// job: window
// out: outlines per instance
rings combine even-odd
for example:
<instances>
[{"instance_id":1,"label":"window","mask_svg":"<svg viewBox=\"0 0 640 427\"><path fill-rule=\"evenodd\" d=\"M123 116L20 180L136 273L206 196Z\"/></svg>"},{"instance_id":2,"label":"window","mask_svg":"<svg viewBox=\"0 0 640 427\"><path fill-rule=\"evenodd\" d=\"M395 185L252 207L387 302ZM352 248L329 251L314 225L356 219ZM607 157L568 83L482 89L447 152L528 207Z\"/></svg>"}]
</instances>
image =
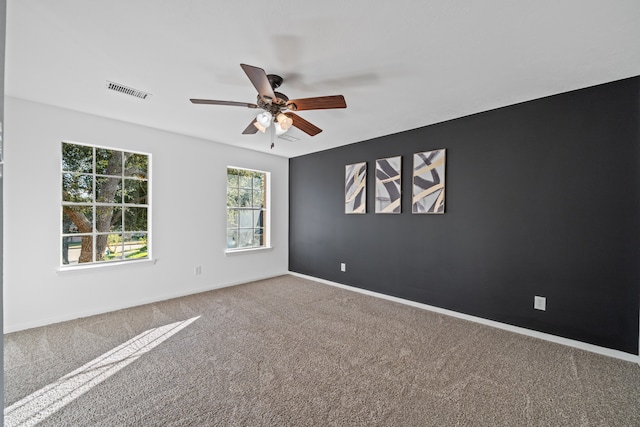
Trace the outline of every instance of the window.
<instances>
[{"instance_id":1,"label":"window","mask_svg":"<svg viewBox=\"0 0 640 427\"><path fill-rule=\"evenodd\" d=\"M268 181L269 173L239 168L227 167L227 249L232 250L268 247L268 243L267 198Z\"/></svg>"},{"instance_id":2,"label":"window","mask_svg":"<svg viewBox=\"0 0 640 427\"><path fill-rule=\"evenodd\" d=\"M62 142L62 229L61 240L62 248L61 265L67 266L137 260L149 258L149 155L119 150Z\"/></svg>"}]
</instances>

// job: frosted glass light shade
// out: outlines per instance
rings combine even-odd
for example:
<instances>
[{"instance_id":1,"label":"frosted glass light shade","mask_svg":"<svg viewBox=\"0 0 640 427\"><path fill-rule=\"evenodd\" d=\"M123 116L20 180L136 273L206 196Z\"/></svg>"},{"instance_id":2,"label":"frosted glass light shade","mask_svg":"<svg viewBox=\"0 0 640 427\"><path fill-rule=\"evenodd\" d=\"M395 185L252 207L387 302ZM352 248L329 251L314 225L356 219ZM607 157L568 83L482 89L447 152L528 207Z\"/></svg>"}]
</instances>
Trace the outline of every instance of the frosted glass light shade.
<instances>
[{"instance_id":1,"label":"frosted glass light shade","mask_svg":"<svg viewBox=\"0 0 640 427\"><path fill-rule=\"evenodd\" d=\"M292 126L293 122L293 120L289 117L282 113L279 113L276 118L277 121L280 125L283 130L286 131Z\"/></svg>"},{"instance_id":2,"label":"frosted glass light shade","mask_svg":"<svg viewBox=\"0 0 640 427\"><path fill-rule=\"evenodd\" d=\"M287 132L288 128L286 129L283 128L281 124L281 123L276 121L274 124L275 132L278 136L283 134Z\"/></svg>"},{"instance_id":3,"label":"frosted glass light shade","mask_svg":"<svg viewBox=\"0 0 640 427\"><path fill-rule=\"evenodd\" d=\"M265 133L266 129L266 128L257 121L256 120L253 124L260 132Z\"/></svg>"},{"instance_id":4,"label":"frosted glass light shade","mask_svg":"<svg viewBox=\"0 0 640 427\"><path fill-rule=\"evenodd\" d=\"M267 111L259 113L256 117L257 123L258 123L265 128L267 128L271 125L272 117Z\"/></svg>"}]
</instances>

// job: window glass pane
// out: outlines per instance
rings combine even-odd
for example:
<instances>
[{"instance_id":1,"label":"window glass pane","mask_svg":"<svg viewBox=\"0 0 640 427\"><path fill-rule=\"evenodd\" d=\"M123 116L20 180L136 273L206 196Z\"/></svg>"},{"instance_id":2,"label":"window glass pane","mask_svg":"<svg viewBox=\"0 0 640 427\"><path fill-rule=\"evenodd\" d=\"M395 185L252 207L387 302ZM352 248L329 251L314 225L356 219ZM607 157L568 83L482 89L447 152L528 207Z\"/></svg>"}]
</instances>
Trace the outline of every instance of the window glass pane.
<instances>
[{"instance_id":1,"label":"window glass pane","mask_svg":"<svg viewBox=\"0 0 640 427\"><path fill-rule=\"evenodd\" d=\"M115 234L101 235L97 235L96 246L96 250L99 255L95 261L101 262L117 261L123 259L123 240L121 234L113 233Z\"/></svg>"},{"instance_id":2,"label":"window glass pane","mask_svg":"<svg viewBox=\"0 0 640 427\"><path fill-rule=\"evenodd\" d=\"M235 207L239 206L239 196L238 189L236 188L228 188L227 193L227 206L230 207Z\"/></svg>"},{"instance_id":3,"label":"window glass pane","mask_svg":"<svg viewBox=\"0 0 640 427\"><path fill-rule=\"evenodd\" d=\"M91 202L93 199L93 175L64 173L62 175L62 191L63 195L62 200L68 202Z\"/></svg>"},{"instance_id":4,"label":"window glass pane","mask_svg":"<svg viewBox=\"0 0 640 427\"><path fill-rule=\"evenodd\" d=\"M63 264L67 265L71 265L83 263L89 263L93 262L93 240L91 236L67 236L62 238L62 252Z\"/></svg>"},{"instance_id":5,"label":"window glass pane","mask_svg":"<svg viewBox=\"0 0 640 427\"><path fill-rule=\"evenodd\" d=\"M252 188L252 174L250 171L246 171L240 170L239 173L239 187L242 188Z\"/></svg>"},{"instance_id":6,"label":"window glass pane","mask_svg":"<svg viewBox=\"0 0 640 427\"><path fill-rule=\"evenodd\" d=\"M147 237L147 233L125 233L123 237L124 259L141 259L148 258Z\"/></svg>"},{"instance_id":7,"label":"window glass pane","mask_svg":"<svg viewBox=\"0 0 640 427\"><path fill-rule=\"evenodd\" d=\"M253 246L253 242L254 234L253 229L244 230L242 229L240 230L239 231L239 235L238 248L244 248L251 247Z\"/></svg>"},{"instance_id":8,"label":"window glass pane","mask_svg":"<svg viewBox=\"0 0 640 427\"><path fill-rule=\"evenodd\" d=\"M264 179L264 175L263 173L255 172L253 178L253 188L256 189L261 189L263 186Z\"/></svg>"},{"instance_id":9,"label":"window glass pane","mask_svg":"<svg viewBox=\"0 0 640 427\"><path fill-rule=\"evenodd\" d=\"M125 204L147 204L147 181L143 180L133 179L124 179L124 191L123 195Z\"/></svg>"},{"instance_id":10,"label":"window glass pane","mask_svg":"<svg viewBox=\"0 0 640 427\"><path fill-rule=\"evenodd\" d=\"M74 233L93 233L93 209L89 206L63 206L63 234Z\"/></svg>"},{"instance_id":11,"label":"window glass pane","mask_svg":"<svg viewBox=\"0 0 640 427\"><path fill-rule=\"evenodd\" d=\"M96 174L122 176L122 161L123 153L120 151L100 148L96 148Z\"/></svg>"},{"instance_id":12,"label":"window glass pane","mask_svg":"<svg viewBox=\"0 0 640 427\"><path fill-rule=\"evenodd\" d=\"M238 211L235 209L228 209L227 212L227 228L237 228L238 226Z\"/></svg>"},{"instance_id":13,"label":"window glass pane","mask_svg":"<svg viewBox=\"0 0 640 427\"><path fill-rule=\"evenodd\" d=\"M263 225L263 211L261 210L254 210L253 214L254 218L253 226L256 227L262 227Z\"/></svg>"},{"instance_id":14,"label":"window glass pane","mask_svg":"<svg viewBox=\"0 0 640 427\"><path fill-rule=\"evenodd\" d=\"M93 173L93 149L92 147L77 145L76 144L62 143L62 170L66 171L84 173Z\"/></svg>"},{"instance_id":15,"label":"window glass pane","mask_svg":"<svg viewBox=\"0 0 640 427\"><path fill-rule=\"evenodd\" d=\"M124 174L125 176L141 178L142 179L146 179L148 175L148 157L147 155L131 153L124 153L125 159L125 163Z\"/></svg>"},{"instance_id":16,"label":"window glass pane","mask_svg":"<svg viewBox=\"0 0 640 427\"><path fill-rule=\"evenodd\" d=\"M124 219L125 231L147 231L147 208L139 207L129 207L125 209L125 217Z\"/></svg>"},{"instance_id":17,"label":"window glass pane","mask_svg":"<svg viewBox=\"0 0 640 427\"><path fill-rule=\"evenodd\" d=\"M239 192L239 206L242 207L251 207L252 205L252 191L248 189L240 189Z\"/></svg>"},{"instance_id":18,"label":"window glass pane","mask_svg":"<svg viewBox=\"0 0 640 427\"><path fill-rule=\"evenodd\" d=\"M227 187L230 188L237 188L238 186L238 176L234 169L227 168Z\"/></svg>"},{"instance_id":19,"label":"window glass pane","mask_svg":"<svg viewBox=\"0 0 640 427\"><path fill-rule=\"evenodd\" d=\"M235 248L237 247L238 235L238 230L236 229L228 229L227 232L227 248Z\"/></svg>"},{"instance_id":20,"label":"window glass pane","mask_svg":"<svg viewBox=\"0 0 640 427\"><path fill-rule=\"evenodd\" d=\"M254 232L254 240L255 246L263 246L264 244L264 234L263 228L256 228Z\"/></svg>"},{"instance_id":21,"label":"window glass pane","mask_svg":"<svg viewBox=\"0 0 640 427\"><path fill-rule=\"evenodd\" d=\"M251 210L246 210L242 209L244 210L239 210L239 227L242 228L246 228L253 227L253 211Z\"/></svg>"},{"instance_id":22,"label":"window glass pane","mask_svg":"<svg viewBox=\"0 0 640 427\"><path fill-rule=\"evenodd\" d=\"M78 264L79 259L81 252L82 236L64 236L62 239L62 263L65 265L74 264Z\"/></svg>"},{"instance_id":23,"label":"window glass pane","mask_svg":"<svg viewBox=\"0 0 640 427\"><path fill-rule=\"evenodd\" d=\"M96 177L96 202L101 203L122 203L122 179L119 177Z\"/></svg>"},{"instance_id":24,"label":"window glass pane","mask_svg":"<svg viewBox=\"0 0 640 427\"><path fill-rule=\"evenodd\" d=\"M255 190L254 188L253 195L252 193L253 197L252 203L254 207L264 207L264 193L261 189Z\"/></svg>"},{"instance_id":25,"label":"window glass pane","mask_svg":"<svg viewBox=\"0 0 640 427\"><path fill-rule=\"evenodd\" d=\"M96 231L100 232L122 231L122 208L115 206L96 206Z\"/></svg>"}]
</instances>

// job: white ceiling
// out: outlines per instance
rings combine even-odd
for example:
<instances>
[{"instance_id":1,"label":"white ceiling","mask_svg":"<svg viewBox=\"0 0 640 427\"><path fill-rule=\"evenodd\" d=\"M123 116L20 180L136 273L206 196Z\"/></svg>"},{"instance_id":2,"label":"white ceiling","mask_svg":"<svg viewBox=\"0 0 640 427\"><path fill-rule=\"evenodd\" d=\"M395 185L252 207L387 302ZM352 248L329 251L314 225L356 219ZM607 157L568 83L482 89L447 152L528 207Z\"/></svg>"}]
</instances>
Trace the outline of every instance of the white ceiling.
<instances>
[{"instance_id":1,"label":"white ceiling","mask_svg":"<svg viewBox=\"0 0 640 427\"><path fill-rule=\"evenodd\" d=\"M353 0L289 1L151 0L7 0L6 95L16 97L288 157L292 157L386 135L548 95L633 76L640 75L640 0L490 0L486 1L398 0L391 1ZM288 132L301 140L294 142L279 140L271 151L269 134L241 135L257 112L249 108L190 104L188 98L204 98L255 103L256 91L238 64L255 65L286 79L278 90L291 98L344 94L348 109L303 111L298 114L324 130L313 138L296 129ZM141 100L105 89L107 79L153 94L148 100Z\"/></svg>"}]
</instances>

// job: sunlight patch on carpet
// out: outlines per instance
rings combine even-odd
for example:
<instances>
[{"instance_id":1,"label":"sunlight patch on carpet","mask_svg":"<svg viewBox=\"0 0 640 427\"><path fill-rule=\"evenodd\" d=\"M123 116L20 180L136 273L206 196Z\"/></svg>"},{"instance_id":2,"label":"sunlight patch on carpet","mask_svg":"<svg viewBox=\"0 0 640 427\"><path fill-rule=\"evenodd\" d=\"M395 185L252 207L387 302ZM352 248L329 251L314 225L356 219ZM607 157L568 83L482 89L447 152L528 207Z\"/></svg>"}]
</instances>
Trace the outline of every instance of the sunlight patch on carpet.
<instances>
[{"instance_id":1,"label":"sunlight patch on carpet","mask_svg":"<svg viewBox=\"0 0 640 427\"><path fill-rule=\"evenodd\" d=\"M169 324L148 330L144 332L59 379L4 409L6 427L23 427L34 426L74 400L95 386L131 363L198 319L200 315L186 320Z\"/></svg>"}]
</instances>

